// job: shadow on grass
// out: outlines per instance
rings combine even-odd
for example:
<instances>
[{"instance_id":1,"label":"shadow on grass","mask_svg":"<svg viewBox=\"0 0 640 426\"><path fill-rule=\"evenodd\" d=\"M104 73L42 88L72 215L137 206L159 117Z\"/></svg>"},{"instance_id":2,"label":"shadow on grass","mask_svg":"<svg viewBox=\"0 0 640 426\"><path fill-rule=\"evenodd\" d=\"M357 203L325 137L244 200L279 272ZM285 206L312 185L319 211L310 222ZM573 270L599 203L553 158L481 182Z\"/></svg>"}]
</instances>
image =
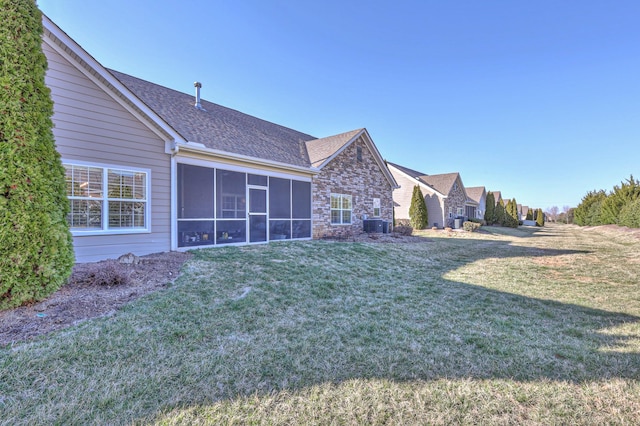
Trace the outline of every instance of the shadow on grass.
<instances>
[{"instance_id":1,"label":"shadow on grass","mask_svg":"<svg viewBox=\"0 0 640 426\"><path fill-rule=\"evenodd\" d=\"M217 401L284 390L295 391L326 383L341 383L356 379L380 379L398 382L449 379L505 379L525 382L545 380L578 383L603 380L640 378L640 362L636 316L491 289L492 270L487 270L487 284L483 286L448 280L446 275L478 261L566 256L569 260L587 251L515 246L506 241L452 238L413 244L368 244L313 241L197 251L173 287L128 306L113 320L103 319L51 342L42 358L3 350L0 365L7 372L26 362L21 356L29 357L30 369L45 374L69 376L66 386L81 394L80 402L97 407L102 419L147 418L176 407L208 404ZM74 422L92 420L71 416L81 403L54 389L40 392L30 403L53 399L65 402L58 420ZM534 286L541 277L528 262L520 278L507 278L526 286ZM11 379L5 372L4 383L21 383L26 393L32 382L28 379ZM112 400L129 400L141 398L140 406L115 405ZM98 390L106 387L117 390L107 397ZM78 378L89 376L98 378L88 383Z\"/></svg>"}]
</instances>

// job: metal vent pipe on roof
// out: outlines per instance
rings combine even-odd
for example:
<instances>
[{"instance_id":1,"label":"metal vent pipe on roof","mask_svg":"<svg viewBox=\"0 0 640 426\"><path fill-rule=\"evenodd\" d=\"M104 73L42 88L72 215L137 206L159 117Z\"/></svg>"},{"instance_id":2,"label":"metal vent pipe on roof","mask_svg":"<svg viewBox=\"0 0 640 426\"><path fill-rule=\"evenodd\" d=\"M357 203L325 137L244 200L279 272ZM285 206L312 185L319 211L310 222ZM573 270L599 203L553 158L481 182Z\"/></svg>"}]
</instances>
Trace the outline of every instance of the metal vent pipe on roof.
<instances>
[{"instance_id":1,"label":"metal vent pipe on roof","mask_svg":"<svg viewBox=\"0 0 640 426\"><path fill-rule=\"evenodd\" d=\"M199 82L195 82L194 85L194 86L196 90L196 98L195 107L200 110L204 110L204 109L201 104L200 90L202 86L203 85Z\"/></svg>"}]
</instances>

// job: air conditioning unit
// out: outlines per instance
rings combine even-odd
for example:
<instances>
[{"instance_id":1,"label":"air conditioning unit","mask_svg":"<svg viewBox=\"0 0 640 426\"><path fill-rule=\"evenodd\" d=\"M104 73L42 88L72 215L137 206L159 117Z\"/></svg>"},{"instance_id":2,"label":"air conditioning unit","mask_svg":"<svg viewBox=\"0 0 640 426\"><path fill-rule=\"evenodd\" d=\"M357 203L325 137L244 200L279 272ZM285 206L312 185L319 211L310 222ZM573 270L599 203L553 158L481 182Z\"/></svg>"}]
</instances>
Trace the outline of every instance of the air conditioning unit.
<instances>
[{"instance_id":1,"label":"air conditioning unit","mask_svg":"<svg viewBox=\"0 0 640 426\"><path fill-rule=\"evenodd\" d=\"M380 219L369 219L367 220L363 220L363 228L364 232L369 233L382 233L384 229L384 225L383 223L384 221Z\"/></svg>"}]
</instances>

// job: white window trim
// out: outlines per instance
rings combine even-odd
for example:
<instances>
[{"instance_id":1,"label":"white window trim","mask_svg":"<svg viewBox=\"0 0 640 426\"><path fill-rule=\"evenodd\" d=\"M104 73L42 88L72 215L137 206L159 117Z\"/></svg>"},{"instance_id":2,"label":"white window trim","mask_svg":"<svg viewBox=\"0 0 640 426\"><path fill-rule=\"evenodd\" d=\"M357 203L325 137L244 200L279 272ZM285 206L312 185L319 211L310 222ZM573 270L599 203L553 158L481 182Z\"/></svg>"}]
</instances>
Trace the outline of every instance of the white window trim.
<instances>
[{"instance_id":1,"label":"white window trim","mask_svg":"<svg viewBox=\"0 0 640 426\"><path fill-rule=\"evenodd\" d=\"M464 216L465 212L465 209L460 207L458 207L456 212L457 214L457 216Z\"/></svg>"},{"instance_id":2,"label":"white window trim","mask_svg":"<svg viewBox=\"0 0 640 426\"><path fill-rule=\"evenodd\" d=\"M347 194L331 193L330 196L330 213L329 217L331 225L339 226L352 225L353 223L353 197ZM342 197L349 197L351 203L351 209L342 209ZM331 207L331 199L334 197L340 197L340 208L336 209ZM340 222L331 222L332 211L340 211ZM347 210L351 212L350 218L350 222L342 222L343 217L342 212L347 211Z\"/></svg>"},{"instance_id":3,"label":"white window trim","mask_svg":"<svg viewBox=\"0 0 640 426\"><path fill-rule=\"evenodd\" d=\"M380 218L381 216L381 202L380 198L373 198L373 211L372 213L374 218ZM378 210L378 214L376 214L376 209Z\"/></svg>"},{"instance_id":4,"label":"white window trim","mask_svg":"<svg viewBox=\"0 0 640 426\"><path fill-rule=\"evenodd\" d=\"M151 233L151 208L152 204L151 195L151 169L112 164L100 163L75 160L68 160L62 159L62 165L72 165L84 167L88 167L101 168L103 172L103 190L105 194L108 188L108 175L107 171L110 169L115 170L128 171L136 173L145 173L146 177L145 188L146 198L144 202L146 203L145 214L145 227L127 228L118 228L110 229L108 226L108 206L109 198L104 196L101 199L103 204L102 209L102 217L103 229L94 229L70 228L72 236L114 235L135 234L144 234ZM67 196L68 201L74 199ZM114 198L113 201L123 201Z\"/></svg>"}]
</instances>

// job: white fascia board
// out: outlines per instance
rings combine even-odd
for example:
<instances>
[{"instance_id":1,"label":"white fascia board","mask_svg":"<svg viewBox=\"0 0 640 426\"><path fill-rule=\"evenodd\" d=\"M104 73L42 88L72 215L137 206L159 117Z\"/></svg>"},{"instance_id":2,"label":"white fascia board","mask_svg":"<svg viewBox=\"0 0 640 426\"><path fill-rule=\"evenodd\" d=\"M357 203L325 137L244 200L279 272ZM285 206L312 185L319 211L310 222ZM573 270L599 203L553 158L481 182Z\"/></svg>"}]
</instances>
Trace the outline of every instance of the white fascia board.
<instances>
[{"instance_id":1,"label":"white fascia board","mask_svg":"<svg viewBox=\"0 0 640 426\"><path fill-rule=\"evenodd\" d=\"M186 143L180 143L176 145L180 151L197 153L209 155L224 159L240 161L258 166L262 166L273 167L291 171L300 172L315 176L320 172L319 168L311 167L298 166L285 163L232 153L205 147L203 144L194 142L188 142Z\"/></svg>"},{"instance_id":2,"label":"white fascia board","mask_svg":"<svg viewBox=\"0 0 640 426\"><path fill-rule=\"evenodd\" d=\"M434 188L422 182L418 179L393 166L394 165L388 165L388 167L391 167L399 173L403 175L408 179L415 182L417 184L421 187L426 189L435 194L439 196L441 199L448 198L448 196L441 193Z\"/></svg>"},{"instance_id":3,"label":"white fascia board","mask_svg":"<svg viewBox=\"0 0 640 426\"><path fill-rule=\"evenodd\" d=\"M372 153L373 151L374 158L377 163L385 175L392 187L392 189L396 189L400 188L400 187L391 173L388 168L386 163L377 148L366 128L364 128L362 134L366 135L365 142Z\"/></svg>"},{"instance_id":4,"label":"white fascia board","mask_svg":"<svg viewBox=\"0 0 640 426\"><path fill-rule=\"evenodd\" d=\"M68 61L80 65L76 68L116 101L162 139L166 141L168 136L176 141L184 141L183 137L178 133L151 109L139 99L96 60L53 22L43 13L43 28L65 46L60 45L43 33L43 41ZM114 89L120 93L123 97L114 94Z\"/></svg>"}]
</instances>

